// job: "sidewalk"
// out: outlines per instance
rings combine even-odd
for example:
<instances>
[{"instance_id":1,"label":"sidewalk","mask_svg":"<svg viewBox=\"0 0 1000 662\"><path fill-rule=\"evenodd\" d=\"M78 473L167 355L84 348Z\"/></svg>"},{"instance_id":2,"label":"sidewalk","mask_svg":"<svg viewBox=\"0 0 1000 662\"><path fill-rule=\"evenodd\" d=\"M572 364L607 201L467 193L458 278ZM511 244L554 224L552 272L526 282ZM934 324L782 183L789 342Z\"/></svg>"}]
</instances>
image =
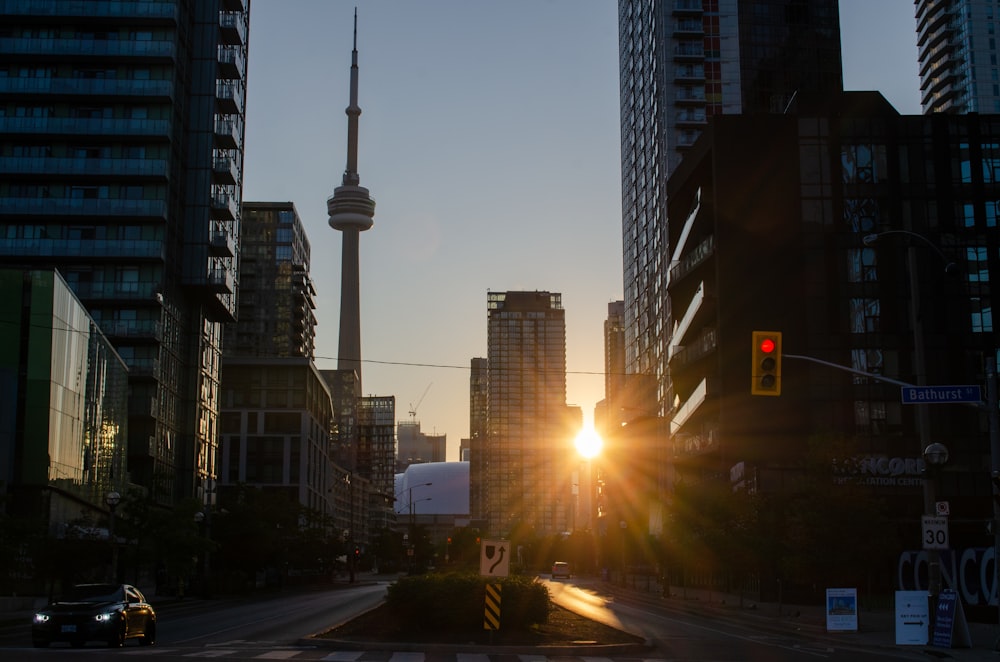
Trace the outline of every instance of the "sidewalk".
<instances>
[{"instance_id":1,"label":"sidewalk","mask_svg":"<svg viewBox=\"0 0 1000 662\"><path fill-rule=\"evenodd\" d=\"M997 645L1000 638L1000 624L968 622L968 627L972 646L968 648L946 648L929 645L896 645L896 616L893 609L861 609L858 613L858 631L828 631L826 609L821 605L795 605L759 602L738 595L693 588L671 587L669 598L662 596L659 586L651 585L648 591L642 586L623 586L605 581L601 583L602 589L616 597L640 601L673 610L709 614L725 620L733 619L745 623L749 621L759 628L782 632L804 632L835 645L845 645L912 653L919 655L972 662L982 660L1000 661Z\"/></svg>"}]
</instances>

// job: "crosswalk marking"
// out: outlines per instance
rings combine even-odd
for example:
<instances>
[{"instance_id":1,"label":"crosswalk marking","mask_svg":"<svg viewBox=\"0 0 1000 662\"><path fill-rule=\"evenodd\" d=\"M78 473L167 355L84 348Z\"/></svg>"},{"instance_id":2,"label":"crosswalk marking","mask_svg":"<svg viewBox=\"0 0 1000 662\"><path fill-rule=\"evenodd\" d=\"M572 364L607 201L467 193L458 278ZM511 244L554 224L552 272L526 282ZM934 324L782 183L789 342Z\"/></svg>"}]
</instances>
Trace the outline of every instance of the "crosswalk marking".
<instances>
[{"instance_id":1,"label":"crosswalk marking","mask_svg":"<svg viewBox=\"0 0 1000 662\"><path fill-rule=\"evenodd\" d=\"M323 662L353 662L359 659L364 653L364 651L336 651L322 658Z\"/></svg>"},{"instance_id":2,"label":"crosswalk marking","mask_svg":"<svg viewBox=\"0 0 1000 662\"><path fill-rule=\"evenodd\" d=\"M547 656L532 655L518 655L520 662L547 662Z\"/></svg>"},{"instance_id":3,"label":"crosswalk marking","mask_svg":"<svg viewBox=\"0 0 1000 662\"><path fill-rule=\"evenodd\" d=\"M490 662L489 654L479 654L467 653L469 654L460 653L456 655L456 662Z\"/></svg>"},{"instance_id":4,"label":"crosswalk marking","mask_svg":"<svg viewBox=\"0 0 1000 662\"><path fill-rule=\"evenodd\" d=\"M271 651L257 656L253 659L264 659L285 660L290 659L298 655L303 651L299 650L289 650L279 650Z\"/></svg>"},{"instance_id":5,"label":"crosswalk marking","mask_svg":"<svg viewBox=\"0 0 1000 662\"><path fill-rule=\"evenodd\" d=\"M390 662L424 662L424 653L420 652L394 652L390 658Z\"/></svg>"}]
</instances>

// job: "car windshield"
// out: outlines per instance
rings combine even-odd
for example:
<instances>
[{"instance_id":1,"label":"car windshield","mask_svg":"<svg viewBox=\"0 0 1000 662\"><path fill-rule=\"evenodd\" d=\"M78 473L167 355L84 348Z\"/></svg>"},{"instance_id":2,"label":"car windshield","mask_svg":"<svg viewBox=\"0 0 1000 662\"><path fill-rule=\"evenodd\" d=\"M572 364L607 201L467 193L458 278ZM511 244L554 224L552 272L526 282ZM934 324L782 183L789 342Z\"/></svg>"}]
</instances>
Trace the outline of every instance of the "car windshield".
<instances>
[{"instance_id":1,"label":"car windshield","mask_svg":"<svg viewBox=\"0 0 1000 662\"><path fill-rule=\"evenodd\" d=\"M58 600L62 602L93 602L118 601L122 599L122 590L119 585L105 584L92 584L88 585L81 585L75 586L65 592Z\"/></svg>"}]
</instances>

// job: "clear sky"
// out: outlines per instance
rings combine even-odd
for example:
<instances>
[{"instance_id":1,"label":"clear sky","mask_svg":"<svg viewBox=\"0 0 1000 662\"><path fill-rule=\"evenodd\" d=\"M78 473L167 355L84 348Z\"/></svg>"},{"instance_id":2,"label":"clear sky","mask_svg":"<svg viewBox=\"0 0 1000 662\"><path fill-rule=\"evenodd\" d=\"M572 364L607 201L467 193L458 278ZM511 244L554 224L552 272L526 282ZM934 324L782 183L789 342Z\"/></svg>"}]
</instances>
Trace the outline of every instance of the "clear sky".
<instances>
[{"instance_id":1,"label":"clear sky","mask_svg":"<svg viewBox=\"0 0 1000 662\"><path fill-rule=\"evenodd\" d=\"M251 0L244 201L293 201L305 226L311 246L311 273L317 289L317 363L320 368L336 368L339 315L341 235L327 225L326 200L340 184L345 164L353 11L358 7L360 137L358 171L377 204L374 227L360 236L363 394L396 396L396 420L409 420L412 407L424 432L448 435L448 460L457 460L460 440L469 433L469 361L486 355L486 299L488 291L539 290L561 293L567 322L567 402L581 407L587 421L603 395L603 326L608 302L623 298L617 40L617 2L609 0ZM846 89L879 89L902 114L920 113L913 0L840 0Z\"/></svg>"}]
</instances>

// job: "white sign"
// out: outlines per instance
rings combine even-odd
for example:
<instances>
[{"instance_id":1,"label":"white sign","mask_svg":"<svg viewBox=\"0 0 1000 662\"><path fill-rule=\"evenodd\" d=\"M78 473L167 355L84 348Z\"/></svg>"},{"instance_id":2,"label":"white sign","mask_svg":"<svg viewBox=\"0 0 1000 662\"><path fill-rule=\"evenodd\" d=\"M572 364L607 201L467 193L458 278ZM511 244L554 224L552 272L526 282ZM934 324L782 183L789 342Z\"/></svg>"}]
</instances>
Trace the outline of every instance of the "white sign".
<instances>
[{"instance_id":1,"label":"white sign","mask_svg":"<svg viewBox=\"0 0 1000 662\"><path fill-rule=\"evenodd\" d=\"M929 620L929 603L927 591L895 591L895 612L896 626L895 644L900 645L924 645L928 644Z\"/></svg>"},{"instance_id":2,"label":"white sign","mask_svg":"<svg viewBox=\"0 0 1000 662\"><path fill-rule=\"evenodd\" d=\"M947 517L922 516L922 548L926 550L943 550L949 548L949 541L947 521Z\"/></svg>"},{"instance_id":3,"label":"white sign","mask_svg":"<svg viewBox=\"0 0 1000 662\"><path fill-rule=\"evenodd\" d=\"M491 540L483 539L481 545L480 572L481 576L500 577L505 577L509 576L509 571L511 550L509 541L501 540Z\"/></svg>"},{"instance_id":4,"label":"white sign","mask_svg":"<svg viewBox=\"0 0 1000 662\"><path fill-rule=\"evenodd\" d=\"M826 623L828 632L841 631L857 632L858 628L858 617L857 588L826 588Z\"/></svg>"},{"instance_id":5,"label":"white sign","mask_svg":"<svg viewBox=\"0 0 1000 662\"><path fill-rule=\"evenodd\" d=\"M935 503L936 509L936 514L939 516L946 516L950 515L950 503L947 501L939 501Z\"/></svg>"}]
</instances>

